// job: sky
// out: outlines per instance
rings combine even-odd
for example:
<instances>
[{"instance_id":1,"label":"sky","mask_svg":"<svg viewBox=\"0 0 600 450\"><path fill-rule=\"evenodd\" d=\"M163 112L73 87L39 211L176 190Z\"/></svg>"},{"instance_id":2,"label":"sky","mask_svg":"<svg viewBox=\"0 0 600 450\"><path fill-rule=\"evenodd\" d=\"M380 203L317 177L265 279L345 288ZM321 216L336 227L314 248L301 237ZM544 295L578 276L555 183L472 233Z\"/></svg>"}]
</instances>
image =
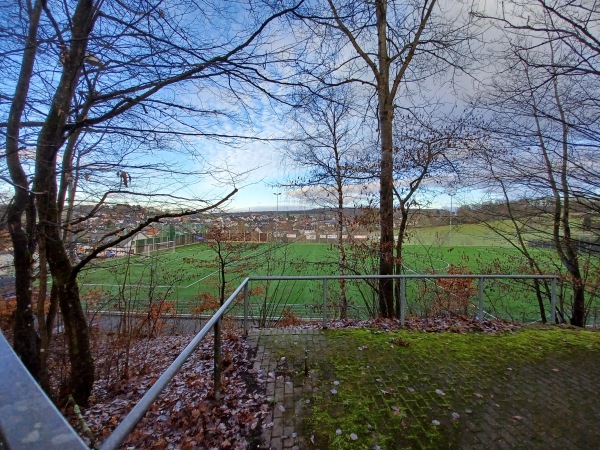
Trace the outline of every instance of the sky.
<instances>
[{"instance_id":1,"label":"sky","mask_svg":"<svg viewBox=\"0 0 600 450\"><path fill-rule=\"evenodd\" d=\"M202 198L218 199L230 191L233 184L240 190L226 206L227 210L236 211L285 210L310 208L315 206L300 196L294 195L281 184L286 184L292 172L285 159L286 145L281 141L247 141L234 146L219 142L198 138L191 143L198 153L211 165L218 167L225 167L232 173L241 175L222 179L218 182L211 175L198 180L186 181L182 190L191 196ZM276 110L266 99L252 98L251 103L251 128L240 129L233 121L229 122L222 118L217 131L223 133L241 134L270 139L283 139L289 136L290 125L285 112ZM431 186L430 193L427 199L431 207L449 208L451 203L460 203L461 195L455 195L452 199L445 193L443 188ZM377 193L378 187L375 182L372 190ZM194 164L187 162L182 160L183 164ZM190 93L192 99L194 94Z\"/></svg>"},{"instance_id":2,"label":"sky","mask_svg":"<svg viewBox=\"0 0 600 450\"><path fill-rule=\"evenodd\" d=\"M239 191L227 206L229 211L291 210L315 207L312 203L280 185L286 184L291 173L285 157L286 147L284 142L248 142L237 147L229 146L217 143L201 141L197 144L210 162L227 167L234 172L247 174L240 180L235 180ZM246 134L271 138L286 138L291 126L284 111L279 111L270 103L261 103L261 99L253 99L252 129ZM455 209L462 204L479 201L485 193L479 191L464 189L449 195L446 188L437 184L427 186L427 195L420 199L430 207L437 208ZM461 102L448 87L441 88L429 82L427 90L432 96L441 97L452 107ZM210 192L225 192L229 186L216 186L214 182L207 180L198 185L198 189ZM480 6L487 9L497 9L497 3L481 1ZM224 131L236 132L235 124L225 124ZM459 8L452 2L447 2L446 8ZM373 193L378 193L378 183L373 184ZM378 153L380 149L373 149Z\"/></svg>"},{"instance_id":3,"label":"sky","mask_svg":"<svg viewBox=\"0 0 600 450\"><path fill-rule=\"evenodd\" d=\"M243 175L224 178L222 183L207 177L197 181L189 191L190 195L207 195L215 198L224 195L231 190L233 184L240 190L224 208L230 212L304 210L317 206L294 188L286 187L293 175L297 174L286 160L287 143L280 141L251 141L234 146L203 139L199 139L194 145L209 163L219 167L225 167L233 173ZM268 107L264 106L259 114L261 123L258 135L275 139L285 138L291 126L284 114L275 114L267 113ZM460 201L469 197L466 192L456 193L452 198L444 192L445 188L427 181L423 183L427 191L426 199L421 199L430 207L450 209L451 203L455 209ZM378 191L378 182L374 181L369 185L375 196ZM374 148L374 152L379 153L379 148ZM354 206L351 201L347 206Z\"/></svg>"},{"instance_id":4,"label":"sky","mask_svg":"<svg viewBox=\"0 0 600 450\"><path fill-rule=\"evenodd\" d=\"M226 149L218 153L225 154L232 166L241 169L251 167L257 168L248 177L245 184L240 185L240 191L229 205L230 209L235 211L256 210L284 210L310 208L315 206L308 201L277 185L286 182L285 150L285 146L281 143L263 144L258 142L238 149ZM438 75L425 82L421 95L431 96L430 107L438 102L449 111L462 109L465 105L464 98L473 91L474 79L487 77L485 67L479 73L473 72L468 75L453 72L455 85L451 87L444 83L444 76ZM428 207L450 209L456 210L461 205L473 204L496 197L496 193L473 188L448 188L442 184L425 180L423 184L424 192L417 200ZM262 124L261 132L274 137L285 137L289 127L284 114L279 114L276 121L272 120L274 116L263 107L257 121ZM498 14L500 6L496 1L478 0L478 10L491 15ZM448 1L443 4L447 15L459 12L462 2ZM500 30L487 28L485 32L486 41L491 42L500 36ZM376 198L379 187L377 181L371 186ZM379 148L372 149L379 154Z\"/></svg>"},{"instance_id":5,"label":"sky","mask_svg":"<svg viewBox=\"0 0 600 450\"><path fill-rule=\"evenodd\" d=\"M235 183L239 191L226 208L231 211L292 210L313 208L314 204L280 185L289 184L289 180L293 173L289 163L286 159L286 143L281 141L266 142L262 141L253 141L242 143L237 147L205 140L199 140L194 144L210 163L230 169L233 173L246 173ZM253 108L251 120L253 128L242 131L233 123L222 122L220 130L230 133L264 137L268 139L287 139L292 125L285 109L263 99L253 99L252 104ZM450 208L450 198L437 187L435 193L427 198L432 207ZM208 179L198 184L198 192L226 192L231 185L221 186ZM446 94L436 88L430 91L438 94ZM373 193L379 191L376 183L373 187ZM379 149L375 147L374 152L379 153ZM453 97L450 101L456 101Z\"/></svg>"},{"instance_id":6,"label":"sky","mask_svg":"<svg viewBox=\"0 0 600 450\"><path fill-rule=\"evenodd\" d=\"M285 162L285 149L283 143L267 143L257 142L238 148L207 143L206 155L222 165L226 163L227 167L236 173L249 172L236 187L240 190L227 205L225 209L232 212L301 210L312 208L316 206L303 196L298 194L296 189L285 188L288 171ZM429 207L450 209L451 205L455 211L460 204L477 201L482 193L466 190L457 191L451 198L443 187L426 184L428 192L425 200ZM209 179L198 184L198 190L208 192L227 192L231 186L220 186ZM378 182L372 182L372 192L378 192ZM374 149L377 153L380 149Z\"/></svg>"}]
</instances>

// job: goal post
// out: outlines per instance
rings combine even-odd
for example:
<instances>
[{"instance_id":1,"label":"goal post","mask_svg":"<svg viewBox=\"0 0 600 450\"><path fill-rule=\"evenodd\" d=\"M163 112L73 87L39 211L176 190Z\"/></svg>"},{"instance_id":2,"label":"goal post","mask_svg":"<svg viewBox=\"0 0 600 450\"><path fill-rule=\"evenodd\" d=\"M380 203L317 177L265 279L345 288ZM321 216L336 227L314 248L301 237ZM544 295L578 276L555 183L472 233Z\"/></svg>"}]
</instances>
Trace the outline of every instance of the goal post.
<instances>
[{"instance_id":1,"label":"goal post","mask_svg":"<svg viewBox=\"0 0 600 450\"><path fill-rule=\"evenodd\" d=\"M160 242L155 244L155 246L154 251L158 252L161 251L166 251L170 250L175 253L176 243L173 239L173 241Z\"/></svg>"},{"instance_id":2,"label":"goal post","mask_svg":"<svg viewBox=\"0 0 600 450\"><path fill-rule=\"evenodd\" d=\"M146 254L148 255L152 252L161 252L170 251L175 253L176 247L176 241L165 241L167 242L162 242L148 243L146 246Z\"/></svg>"}]
</instances>

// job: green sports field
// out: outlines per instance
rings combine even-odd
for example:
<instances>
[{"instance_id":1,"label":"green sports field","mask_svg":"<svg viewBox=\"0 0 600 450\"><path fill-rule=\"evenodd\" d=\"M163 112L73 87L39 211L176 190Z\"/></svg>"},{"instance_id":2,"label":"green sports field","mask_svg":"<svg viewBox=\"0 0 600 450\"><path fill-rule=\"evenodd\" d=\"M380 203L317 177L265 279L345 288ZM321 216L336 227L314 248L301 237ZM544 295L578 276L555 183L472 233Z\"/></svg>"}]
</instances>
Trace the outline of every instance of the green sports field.
<instances>
[{"instance_id":1,"label":"green sports field","mask_svg":"<svg viewBox=\"0 0 600 450\"><path fill-rule=\"evenodd\" d=\"M206 298L215 298L219 281L218 256L212 244L202 243L191 246L122 258L111 258L98 262L84 273L80 280L84 296L93 308L108 308L145 310L166 300L180 312L191 313L198 312ZM221 254L226 263L226 295L230 294L247 275L334 275L339 273L337 265L337 248L328 244L300 243L279 244L275 243L261 244L224 243ZM446 273L450 270L471 273L524 273L523 261L517 251L509 247L495 246L446 246L418 244L405 246L403 261L404 272L408 274ZM280 316L286 311L294 316L322 316L323 286L321 281L253 282L251 301L253 312L258 315ZM539 315L537 303L530 288L531 282L501 281L486 281L485 298L487 315L518 320L536 320ZM407 283L407 312L414 314L433 314L430 303L441 296L469 296L471 300L466 312L473 315L476 301L476 281L463 286L449 285L430 280L412 280ZM376 293L363 281L346 283L346 292L352 315L365 317L376 308ZM336 282L328 282L328 307L333 316L339 310L340 285ZM376 273L377 263L367 259L361 261L356 270L361 273ZM539 256L548 260L548 273L553 273L552 259L540 251Z\"/></svg>"},{"instance_id":2,"label":"green sports field","mask_svg":"<svg viewBox=\"0 0 600 450\"><path fill-rule=\"evenodd\" d=\"M138 255L122 258L112 258L97 262L84 273L80 280L84 288L122 289L126 287L160 286L176 290L180 297L192 297L205 287L214 283L218 276L217 254L206 243L170 250L155 252L149 256ZM228 283L233 284L249 275L334 275L339 273L337 262L337 249L329 244L291 243L286 245L276 244L261 244L241 250L227 263ZM451 264L468 267L472 273L480 273L481 267L486 267L485 273L491 266L510 268L521 263L518 253L511 248L478 246L462 247L443 247L407 245L404 251L403 265L406 273L446 273ZM376 273L374 263L365 262L361 267L374 269L369 273Z\"/></svg>"}]
</instances>

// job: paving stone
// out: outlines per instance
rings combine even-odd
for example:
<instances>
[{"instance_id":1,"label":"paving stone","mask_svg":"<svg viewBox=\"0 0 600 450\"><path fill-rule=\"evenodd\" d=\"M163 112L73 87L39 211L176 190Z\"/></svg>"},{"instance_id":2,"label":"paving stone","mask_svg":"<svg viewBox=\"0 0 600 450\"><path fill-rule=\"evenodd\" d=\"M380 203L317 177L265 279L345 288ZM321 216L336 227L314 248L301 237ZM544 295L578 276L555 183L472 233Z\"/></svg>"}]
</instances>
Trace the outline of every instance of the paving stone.
<instances>
[{"instance_id":1,"label":"paving stone","mask_svg":"<svg viewBox=\"0 0 600 450\"><path fill-rule=\"evenodd\" d=\"M414 423L424 428L431 427L432 415L441 422L440 427L450 427L457 436L450 448L467 449L497 449L510 448L545 449L549 448L600 449L600 403L597 399L598 380L600 380L600 354L588 355L574 354L564 358L550 358L535 364L520 365L513 361L501 370L497 369L505 355L482 354L480 364L448 365L438 373L435 359L424 360L407 370L411 377L399 384L395 372L385 368L371 367L368 348L362 351L353 349L364 365L365 376L381 379L380 388L389 392L378 397L383 409L400 403ZM267 382L267 395L273 395L273 428L263 430L263 448L311 448L300 443L309 442L310 436L299 436L295 439L281 437L301 432L303 417L310 412L310 404L306 404L306 399L320 393L328 394L334 380L317 380L312 369L306 378L303 367L304 349L308 350L309 363L324 354L328 345L332 345L321 330L274 330L252 330L247 340L257 347L255 370L271 372L283 377ZM434 448L435 442L415 442L415 447ZM281 355L287 353L298 356L279 365ZM455 406L449 398L463 398L463 403ZM452 411L460 414L460 419L454 421L450 419ZM439 388L447 394L444 398L434 392ZM285 411L280 411L278 405L285 405ZM401 355L395 351L391 355Z\"/></svg>"},{"instance_id":2,"label":"paving stone","mask_svg":"<svg viewBox=\"0 0 600 450\"><path fill-rule=\"evenodd\" d=\"M283 448L283 444L282 439L278 437L279 438L273 438L270 443L270 449L273 450L280 450Z\"/></svg>"}]
</instances>

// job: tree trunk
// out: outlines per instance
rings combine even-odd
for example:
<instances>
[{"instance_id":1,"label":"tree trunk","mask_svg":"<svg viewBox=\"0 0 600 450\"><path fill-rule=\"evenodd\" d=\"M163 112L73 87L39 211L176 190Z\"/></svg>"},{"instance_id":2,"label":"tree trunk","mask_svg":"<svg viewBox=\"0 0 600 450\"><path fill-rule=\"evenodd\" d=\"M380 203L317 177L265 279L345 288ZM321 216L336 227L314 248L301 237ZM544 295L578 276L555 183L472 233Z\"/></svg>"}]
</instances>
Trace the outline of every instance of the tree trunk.
<instances>
[{"instance_id":1,"label":"tree trunk","mask_svg":"<svg viewBox=\"0 0 600 450\"><path fill-rule=\"evenodd\" d=\"M583 280L581 278L577 279L574 279L572 283L574 292L571 321L571 325L581 327L585 327L585 288Z\"/></svg>"},{"instance_id":2,"label":"tree trunk","mask_svg":"<svg viewBox=\"0 0 600 450\"><path fill-rule=\"evenodd\" d=\"M25 189L16 188L15 196L8 208L8 226L14 250L15 284L16 305L13 328L14 336L14 349L16 353L35 379L39 379L40 371L39 338L35 329L32 292L33 240L32 229L35 222L35 212L27 213L27 209L33 209L33 202ZM27 228L23 228L22 218L25 214Z\"/></svg>"},{"instance_id":3,"label":"tree trunk","mask_svg":"<svg viewBox=\"0 0 600 450\"><path fill-rule=\"evenodd\" d=\"M214 349L213 358L214 370L213 375L214 397L217 402L221 399L222 364L221 349L222 345L221 326L221 320L219 317L214 326ZM226 273L225 260L223 254L224 249L221 246L221 239L224 237L222 232L218 234L217 247L217 251L219 262L219 303L221 307L225 303Z\"/></svg>"},{"instance_id":4,"label":"tree trunk","mask_svg":"<svg viewBox=\"0 0 600 450\"><path fill-rule=\"evenodd\" d=\"M346 254L343 239L344 223L345 225L344 216L343 181L340 175L342 170L340 163L340 158L336 143L334 146L334 151L336 159L336 187L338 199L337 211L338 215L337 243L338 245L338 264L340 275L345 275L346 271ZM339 282L340 288L340 319L348 319L348 303L346 293L346 280L340 278Z\"/></svg>"},{"instance_id":5,"label":"tree trunk","mask_svg":"<svg viewBox=\"0 0 600 450\"><path fill-rule=\"evenodd\" d=\"M37 197L38 215L40 219L39 230L45 242L46 257L53 279L53 284L64 321L65 333L67 338L69 357L71 368L69 388L65 395L72 394L76 402L83 406L87 405L94 380L94 367L89 340L89 331L86 318L80 300L80 296L75 274L61 237L56 200L56 180L53 165L48 165L50 170L36 169L36 186L39 192ZM46 191L45 195L40 193Z\"/></svg>"},{"instance_id":6,"label":"tree trunk","mask_svg":"<svg viewBox=\"0 0 600 450\"><path fill-rule=\"evenodd\" d=\"M378 36L378 53L379 75L377 82L379 114L379 125L381 142L380 205L380 254L379 275L393 275L394 268L393 263L394 239L393 220L393 155L392 151L393 143L393 106L390 92L389 79L390 66L387 47L387 2L383 0L377 0L376 5ZM389 318L394 317L393 279L380 279L379 308L381 316Z\"/></svg>"},{"instance_id":7,"label":"tree trunk","mask_svg":"<svg viewBox=\"0 0 600 450\"><path fill-rule=\"evenodd\" d=\"M214 349L213 358L214 370L213 374L214 396L215 400L219 401L221 398L222 365L221 349L222 345L221 340L221 319L218 319L213 327L214 331Z\"/></svg>"},{"instance_id":8,"label":"tree trunk","mask_svg":"<svg viewBox=\"0 0 600 450\"><path fill-rule=\"evenodd\" d=\"M393 275L394 271L393 260L394 243L393 198L393 169L392 146L392 112L390 107L383 104L381 108L380 119L381 141L381 166L380 189L380 266L379 275ZM381 316L389 318L394 317L393 279L380 279L380 299L379 303Z\"/></svg>"},{"instance_id":9,"label":"tree trunk","mask_svg":"<svg viewBox=\"0 0 600 450\"><path fill-rule=\"evenodd\" d=\"M69 358L71 366L69 390L78 405L87 406L94 382L95 375L94 362L90 347L89 329L86 318L80 303L78 286L75 280L69 280L64 286L59 284L58 291L59 302L63 317L68 344Z\"/></svg>"},{"instance_id":10,"label":"tree trunk","mask_svg":"<svg viewBox=\"0 0 600 450\"><path fill-rule=\"evenodd\" d=\"M561 122L562 140L561 138L562 156L560 171L561 182L560 187L562 194L562 205L557 201L558 216L555 215L554 237L559 255L572 278L572 284L574 293L571 320L571 324L582 328L585 324L585 282L581 275L579 260L572 236L570 224L570 214L571 210L570 203L571 192L569 178L569 167L570 163L569 150L569 128L558 87L558 79L554 75L553 80L554 95ZM562 239L560 233L558 229L562 229Z\"/></svg>"},{"instance_id":11,"label":"tree trunk","mask_svg":"<svg viewBox=\"0 0 600 450\"><path fill-rule=\"evenodd\" d=\"M39 273L38 280L37 311L36 310L40 341L40 360L39 383L42 388L50 396L51 394L49 376L47 364L48 352L51 334L47 328L46 313L45 309L47 301L47 293L48 275L44 237L41 235L38 243L39 253Z\"/></svg>"},{"instance_id":12,"label":"tree trunk","mask_svg":"<svg viewBox=\"0 0 600 450\"><path fill-rule=\"evenodd\" d=\"M408 221L408 206L407 208L400 199L401 221L399 229L397 235L395 259L394 261L395 271L396 274L403 274L402 265L402 258L403 246L404 238ZM399 308L400 302L400 284L401 282L398 278L395 282L395 293L396 303ZM399 316L400 311L396 311Z\"/></svg>"},{"instance_id":13,"label":"tree trunk","mask_svg":"<svg viewBox=\"0 0 600 450\"><path fill-rule=\"evenodd\" d=\"M345 275L346 263L346 256L343 238L343 232L344 224L343 219L343 201L340 194L340 199L338 211L338 263L340 275ZM346 280L340 278L339 282L340 286L340 319L348 319L348 303L346 293Z\"/></svg>"},{"instance_id":14,"label":"tree trunk","mask_svg":"<svg viewBox=\"0 0 600 450\"><path fill-rule=\"evenodd\" d=\"M37 141L34 187L39 225L39 233L44 235L46 246L46 256L55 287L64 323L69 350L69 356L71 367L70 382L67 394L72 394L76 402L83 406L87 405L94 379L94 367L89 340L89 332L86 319L80 302L79 291L72 265L67 254L60 230L59 208L57 202L57 186L56 173L57 155L64 142L63 130L83 65L89 34L93 26L95 12L92 0L79 0L73 16L72 27L72 38L68 54L64 59L62 75L55 92L51 106L41 130Z\"/></svg>"},{"instance_id":15,"label":"tree trunk","mask_svg":"<svg viewBox=\"0 0 600 450\"><path fill-rule=\"evenodd\" d=\"M14 188L15 194L7 209L7 223L13 247L15 278L16 307L13 326L14 338L13 344L15 351L35 379L39 376L40 364L37 334L34 325L34 316L32 304L32 278L33 252L35 248L35 208L33 199L29 192L29 181L22 167L19 155L21 118L25 107L37 51L37 36L43 4L42 0L37 0L29 14L29 26L19 76L11 106L6 131L6 162Z\"/></svg>"}]
</instances>

